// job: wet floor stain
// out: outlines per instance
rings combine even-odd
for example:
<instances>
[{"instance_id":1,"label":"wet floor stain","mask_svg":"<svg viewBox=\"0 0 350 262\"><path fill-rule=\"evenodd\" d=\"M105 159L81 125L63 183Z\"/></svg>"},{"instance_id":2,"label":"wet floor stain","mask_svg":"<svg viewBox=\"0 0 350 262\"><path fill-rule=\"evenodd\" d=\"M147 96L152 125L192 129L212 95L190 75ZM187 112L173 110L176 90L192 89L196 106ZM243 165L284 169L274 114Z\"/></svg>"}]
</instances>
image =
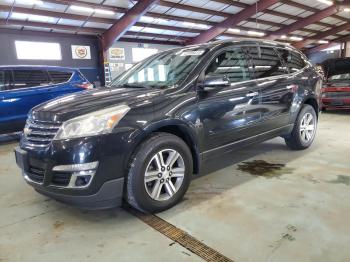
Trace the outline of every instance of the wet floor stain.
<instances>
[{"instance_id":1,"label":"wet floor stain","mask_svg":"<svg viewBox=\"0 0 350 262\"><path fill-rule=\"evenodd\" d=\"M287 174L292 173L293 169L291 168L286 167L285 164L271 163L268 162L263 160L255 160L247 162L242 162L242 163L238 165L238 170L257 176L262 176L268 178L279 176L285 174Z\"/></svg>"},{"instance_id":2,"label":"wet floor stain","mask_svg":"<svg viewBox=\"0 0 350 262\"><path fill-rule=\"evenodd\" d=\"M338 174L337 179L329 181L327 182L337 184L342 184L350 186L350 176L340 175L339 176Z\"/></svg>"},{"instance_id":3,"label":"wet floor stain","mask_svg":"<svg viewBox=\"0 0 350 262\"><path fill-rule=\"evenodd\" d=\"M62 230L64 226L64 222L58 221L56 221L53 225L54 229L57 230Z\"/></svg>"}]
</instances>

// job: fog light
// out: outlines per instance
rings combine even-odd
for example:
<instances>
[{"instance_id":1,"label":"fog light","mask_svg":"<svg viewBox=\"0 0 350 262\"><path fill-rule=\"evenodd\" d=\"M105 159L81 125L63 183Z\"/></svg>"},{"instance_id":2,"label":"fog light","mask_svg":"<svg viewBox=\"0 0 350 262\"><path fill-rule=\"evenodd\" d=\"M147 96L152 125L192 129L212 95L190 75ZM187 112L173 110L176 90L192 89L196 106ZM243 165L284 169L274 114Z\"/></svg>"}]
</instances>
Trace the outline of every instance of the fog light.
<instances>
[{"instance_id":1,"label":"fog light","mask_svg":"<svg viewBox=\"0 0 350 262\"><path fill-rule=\"evenodd\" d=\"M85 188L89 186L90 185L95 174L95 170L89 170L87 171L73 172L71 176L68 188Z\"/></svg>"},{"instance_id":2,"label":"fog light","mask_svg":"<svg viewBox=\"0 0 350 262\"><path fill-rule=\"evenodd\" d=\"M75 186L79 187L83 187L89 184L89 183L91 179L91 175L85 175L83 176L79 176L77 177L75 182Z\"/></svg>"}]
</instances>

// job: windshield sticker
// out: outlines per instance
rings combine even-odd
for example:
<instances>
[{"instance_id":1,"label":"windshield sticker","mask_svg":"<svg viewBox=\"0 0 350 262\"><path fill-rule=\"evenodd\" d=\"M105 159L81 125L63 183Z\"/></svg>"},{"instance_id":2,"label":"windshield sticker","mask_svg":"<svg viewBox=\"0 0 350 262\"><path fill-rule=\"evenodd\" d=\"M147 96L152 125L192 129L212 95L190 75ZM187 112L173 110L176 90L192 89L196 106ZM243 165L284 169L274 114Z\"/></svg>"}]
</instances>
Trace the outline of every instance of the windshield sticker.
<instances>
[{"instance_id":1,"label":"windshield sticker","mask_svg":"<svg viewBox=\"0 0 350 262\"><path fill-rule=\"evenodd\" d=\"M196 51L183 51L180 56L198 56L202 55L205 51L206 50L198 50Z\"/></svg>"}]
</instances>

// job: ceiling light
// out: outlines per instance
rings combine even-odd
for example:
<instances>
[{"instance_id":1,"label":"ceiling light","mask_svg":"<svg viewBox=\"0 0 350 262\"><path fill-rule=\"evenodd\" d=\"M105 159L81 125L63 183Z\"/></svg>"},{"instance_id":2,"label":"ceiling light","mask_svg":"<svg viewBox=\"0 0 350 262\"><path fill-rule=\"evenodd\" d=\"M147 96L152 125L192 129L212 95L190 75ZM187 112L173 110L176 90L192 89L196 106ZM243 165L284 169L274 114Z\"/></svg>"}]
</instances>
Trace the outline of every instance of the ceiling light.
<instances>
[{"instance_id":1,"label":"ceiling light","mask_svg":"<svg viewBox=\"0 0 350 262\"><path fill-rule=\"evenodd\" d=\"M280 36L281 39L286 39L288 37L285 35Z\"/></svg>"},{"instance_id":2,"label":"ceiling light","mask_svg":"<svg viewBox=\"0 0 350 262\"><path fill-rule=\"evenodd\" d=\"M43 1L39 0L21 0L17 2L21 4L32 5L43 5Z\"/></svg>"},{"instance_id":3,"label":"ceiling light","mask_svg":"<svg viewBox=\"0 0 350 262\"><path fill-rule=\"evenodd\" d=\"M80 6L73 5L69 7L71 8L69 9L77 11L92 13L93 11L94 13L94 9L92 8Z\"/></svg>"},{"instance_id":4,"label":"ceiling light","mask_svg":"<svg viewBox=\"0 0 350 262\"><path fill-rule=\"evenodd\" d=\"M350 12L350 8L344 8L345 13L346 12Z\"/></svg>"},{"instance_id":5,"label":"ceiling light","mask_svg":"<svg viewBox=\"0 0 350 262\"><path fill-rule=\"evenodd\" d=\"M110 10L98 9L93 10L96 12L94 13L100 14L109 15L113 15L116 13Z\"/></svg>"},{"instance_id":6,"label":"ceiling light","mask_svg":"<svg viewBox=\"0 0 350 262\"><path fill-rule=\"evenodd\" d=\"M183 22L182 24L187 27L196 27L204 29L208 29L209 27L208 25L195 23L189 22Z\"/></svg>"},{"instance_id":7,"label":"ceiling light","mask_svg":"<svg viewBox=\"0 0 350 262\"><path fill-rule=\"evenodd\" d=\"M318 0L319 2L329 5L333 5L334 4L333 1L327 0Z\"/></svg>"},{"instance_id":8,"label":"ceiling light","mask_svg":"<svg viewBox=\"0 0 350 262\"><path fill-rule=\"evenodd\" d=\"M327 44L330 42L326 40L319 40L318 43L321 44Z\"/></svg>"},{"instance_id":9,"label":"ceiling light","mask_svg":"<svg viewBox=\"0 0 350 262\"><path fill-rule=\"evenodd\" d=\"M227 30L231 33L240 33L241 30L236 28L231 28Z\"/></svg>"},{"instance_id":10,"label":"ceiling light","mask_svg":"<svg viewBox=\"0 0 350 262\"><path fill-rule=\"evenodd\" d=\"M247 33L248 35L259 36L264 36L265 34L261 32L253 31L248 31Z\"/></svg>"},{"instance_id":11,"label":"ceiling light","mask_svg":"<svg viewBox=\"0 0 350 262\"><path fill-rule=\"evenodd\" d=\"M304 39L302 37L292 36L291 35L290 40L295 41L301 41Z\"/></svg>"}]
</instances>

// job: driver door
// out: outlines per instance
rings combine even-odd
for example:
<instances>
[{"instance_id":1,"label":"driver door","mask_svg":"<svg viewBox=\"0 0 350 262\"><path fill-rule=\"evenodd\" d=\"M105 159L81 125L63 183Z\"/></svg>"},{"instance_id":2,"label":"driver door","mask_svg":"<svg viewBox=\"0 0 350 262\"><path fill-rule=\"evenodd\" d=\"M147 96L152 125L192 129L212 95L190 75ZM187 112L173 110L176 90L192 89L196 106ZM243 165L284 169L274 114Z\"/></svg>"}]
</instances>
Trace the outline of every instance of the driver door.
<instances>
[{"instance_id":1,"label":"driver door","mask_svg":"<svg viewBox=\"0 0 350 262\"><path fill-rule=\"evenodd\" d=\"M209 65L205 70L203 79L218 77L229 80L230 84L224 87L216 86L207 91L205 87L199 88L199 109L201 121L203 125L204 137L203 151L211 151L221 147L225 148L226 145L249 137L254 135L258 132L254 127L261 120L260 99L260 94L259 89L249 70L250 65L240 47L232 47L222 51L214 57Z\"/></svg>"}]
</instances>

